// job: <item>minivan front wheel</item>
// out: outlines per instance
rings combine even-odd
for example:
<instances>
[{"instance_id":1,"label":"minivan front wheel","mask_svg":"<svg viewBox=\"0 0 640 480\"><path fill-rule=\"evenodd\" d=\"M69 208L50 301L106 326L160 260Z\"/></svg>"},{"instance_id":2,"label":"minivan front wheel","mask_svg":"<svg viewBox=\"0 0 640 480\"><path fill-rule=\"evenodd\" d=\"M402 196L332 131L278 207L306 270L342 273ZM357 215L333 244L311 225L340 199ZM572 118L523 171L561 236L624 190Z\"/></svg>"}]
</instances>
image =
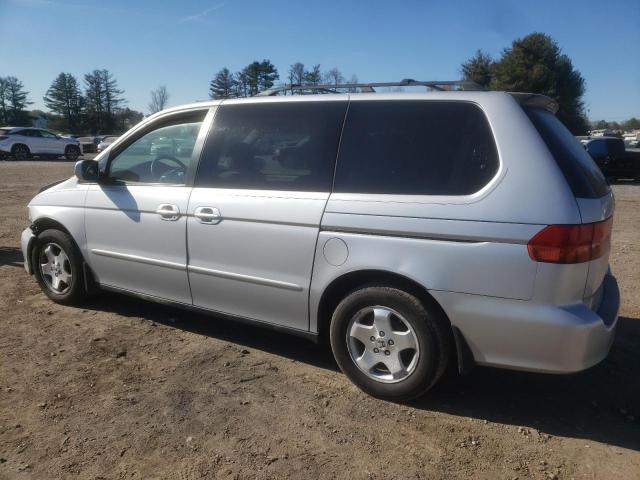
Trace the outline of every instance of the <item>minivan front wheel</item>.
<instances>
[{"instance_id":1,"label":"minivan front wheel","mask_svg":"<svg viewBox=\"0 0 640 480\"><path fill-rule=\"evenodd\" d=\"M446 369L450 356L450 335L441 312L422 302L412 294L398 289L384 286L363 288L353 292L340 302L333 315L330 330L331 345L337 362L342 371L363 391L380 398L399 401L409 400L423 394L437 382Z\"/></svg>"},{"instance_id":2,"label":"minivan front wheel","mask_svg":"<svg viewBox=\"0 0 640 480\"><path fill-rule=\"evenodd\" d=\"M58 303L65 304L76 304L86 296L83 281L82 260L70 236L62 231L51 229L42 232L37 238L32 251L32 265L37 282L45 294L51 299Z\"/></svg>"}]
</instances>

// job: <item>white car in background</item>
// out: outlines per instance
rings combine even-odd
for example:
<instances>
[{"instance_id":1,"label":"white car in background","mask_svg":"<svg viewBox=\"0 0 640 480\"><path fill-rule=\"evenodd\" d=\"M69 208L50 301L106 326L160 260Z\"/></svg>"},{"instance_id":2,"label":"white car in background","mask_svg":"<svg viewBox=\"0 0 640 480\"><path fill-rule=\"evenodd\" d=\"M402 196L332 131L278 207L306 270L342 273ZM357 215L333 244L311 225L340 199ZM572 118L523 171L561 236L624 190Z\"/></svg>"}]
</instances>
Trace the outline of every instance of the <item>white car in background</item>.
<instances>
[{"instance_id":1,"label":"white car in background","mask_svg":"<svg viewBox=\"0 0 640 480\"><path fill-rule=\"evenodd\" d=\"M98 143L97 150L98 152L102 152L104 150L109 146L116 140L120 137L117 136L105 136L99 144Z\"/></svg>"},{"instance_id":2,"label":"white car in background","mask_svg":"<svg viewBox=\"0 0 640 480\"><path fill-rule=\"evenodd\" d=\"M0 156L7 156L16 160L25 160L35 155L43 157L56 157L64 156L68 160L75 161L82 153L80 145L76 139L67 137L62 137L46 130L37 128L21 127L0 127Z\"/></svg>"}]
</instances>

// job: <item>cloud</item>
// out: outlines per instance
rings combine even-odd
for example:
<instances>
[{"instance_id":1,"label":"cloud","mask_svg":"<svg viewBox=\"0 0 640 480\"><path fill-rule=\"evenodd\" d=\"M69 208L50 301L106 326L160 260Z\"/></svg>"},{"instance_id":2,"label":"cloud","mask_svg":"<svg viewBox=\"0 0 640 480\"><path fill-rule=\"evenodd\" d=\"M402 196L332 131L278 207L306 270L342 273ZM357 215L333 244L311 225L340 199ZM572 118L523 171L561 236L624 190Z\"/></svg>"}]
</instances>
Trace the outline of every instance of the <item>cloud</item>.
<instances>
[{"instance_id":1,"label":"cloud","mask_svg":"<svg viewBox=\"0 0 640 480\"><path fill-rule=\"evenodd\" d=\"M221 8L227 4L224 1L223 3L219 3L208 8L198 13L191 15L186 16L180 19L178 23L204 23L209 15L212 12Z\"/></svg>"}]
</instances>

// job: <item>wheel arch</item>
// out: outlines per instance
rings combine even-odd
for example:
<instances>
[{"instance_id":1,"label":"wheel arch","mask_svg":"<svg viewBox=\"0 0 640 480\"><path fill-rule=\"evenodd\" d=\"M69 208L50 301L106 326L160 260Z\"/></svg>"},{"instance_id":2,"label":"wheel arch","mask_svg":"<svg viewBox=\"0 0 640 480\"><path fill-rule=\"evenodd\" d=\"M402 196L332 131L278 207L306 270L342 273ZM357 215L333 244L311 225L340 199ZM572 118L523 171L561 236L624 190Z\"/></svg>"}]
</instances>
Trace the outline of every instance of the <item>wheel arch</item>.
<instances>
[{"instance_id":1,"label":"wheel arch","mask_svg":"<svg viewBox=\"0 0 640 480\"><path fill-rule=\"evenodd\" d=\"M366 269L348 272L332 280L323 291L318 305L317 316L317 330L320 341L327 341L331 319L333 312L342 299L354 290L371 285L382 285L397 288L412 294L422 302L438 310L446 321L454 345L456 350L457 368L460 373L465 373L472 369L474 362L473 356L469 357L470 349L463 335L452 323L444 309L422 284L404 275L385 270L375 269Z\"/></svg>"},{"instance_id":2,"label":"wheel arch","mask_svg":"<svg viewBox=\"0 0 640 480\"><path fill-rule=\"evenodd\" d=\"M29 153L31 153L31 149L30 148L26 143L17 141L19 142L17 142L13 143L11 147L11 152L13 153L16 147L19 146L23 146L27 149Z\"/></svg>"}]
</instances>

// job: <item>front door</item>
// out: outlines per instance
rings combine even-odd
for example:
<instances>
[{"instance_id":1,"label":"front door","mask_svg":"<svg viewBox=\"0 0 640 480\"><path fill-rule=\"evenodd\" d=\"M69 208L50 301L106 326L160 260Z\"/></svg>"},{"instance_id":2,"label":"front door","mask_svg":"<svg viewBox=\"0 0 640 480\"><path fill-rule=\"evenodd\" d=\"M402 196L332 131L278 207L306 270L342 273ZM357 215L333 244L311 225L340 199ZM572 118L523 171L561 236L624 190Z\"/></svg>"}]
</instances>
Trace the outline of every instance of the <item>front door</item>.
<instances>
[{"instance_id":1,"label":"front door","mask_svg":"<svg viewBox=\"0 0 640 480\"><path fill-rule=\"evenodd\" d=\"M64 142L52 133L45 130L39 130L41 138L42 148L42 153L51 154L56 154L60 155L64 154Z\"/></svg>"},{"instance_id":2,"label":"front door","mask_svg":"<svg viewBox=\"0 0 640 480\"><path fill-rule=\"evenodd\" d=\"M330 191L341 128L346 110L346 98L337 95L337 100L241 103L234 101L225 102L217 112L213 129L206 142L189 204L187 230L189 278L194 305L230 314L302 330L308 330L308 298L315 248L322 216Z\"/></svg>"},{"instance_id":3,"label":"front door","mask_svg":"<svg viewBox=\"0 0 640 480\"><path fill-rule=\"evenodd\" d=\"M195 166L200 149L194 147L207 110L190 111L161 117L112 150L101 183L90 187L87 195L85 222L90 264L100 284L182 303L191 304L186 268L186 214L191 188L186 180ZM168 139L181 147L175 151L158 153L151 146Z\"/></svg>"}]
</instances>

